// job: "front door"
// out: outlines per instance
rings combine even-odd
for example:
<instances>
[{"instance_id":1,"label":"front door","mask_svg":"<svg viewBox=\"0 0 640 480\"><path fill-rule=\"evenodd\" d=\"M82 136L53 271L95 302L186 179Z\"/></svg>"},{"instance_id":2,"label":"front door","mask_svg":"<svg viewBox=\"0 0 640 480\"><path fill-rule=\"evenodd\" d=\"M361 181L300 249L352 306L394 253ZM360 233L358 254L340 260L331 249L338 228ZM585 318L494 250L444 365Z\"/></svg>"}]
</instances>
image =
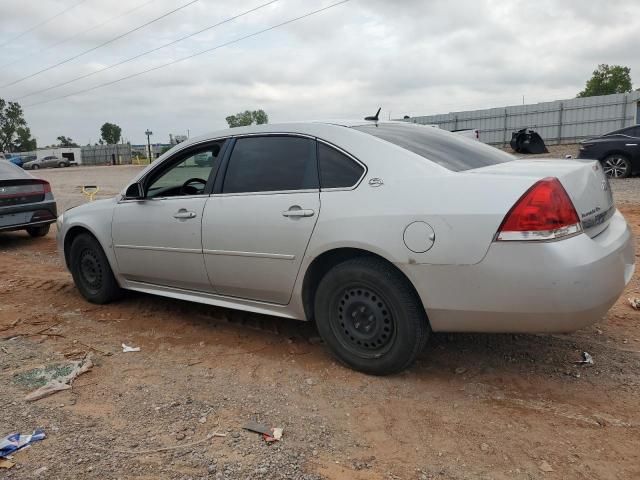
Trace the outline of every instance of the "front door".
<instances>
[{"instance_id":1,"label":"front door","mask_svg":"<svg viewBox=\"0 0 640 480\"><path fill-rule=\"evenodd\" d=\"M318 174L314 138L270 135L238 138L234 144L220 191L211 196L206 205L203 218L203 248L206 269L217 294L280 304L289 302L302 260L320 212Z\"/></svg>"},{"instance_id":2,"label":"front door","mask_svg":"<svg viewBox=\"0 0 640 480\"><path fill-rule=\"evenodd\" d=\"M114 210L112 237L119 269L123 276L129 280L198 291L212 291L204 264L202 249L201 222L213 175L219 161L220 143L212 143L199 148L177 153L151 172L148 178L143 180L144 198L139 200L122 200Z\"/></svg>"}]
</instances>

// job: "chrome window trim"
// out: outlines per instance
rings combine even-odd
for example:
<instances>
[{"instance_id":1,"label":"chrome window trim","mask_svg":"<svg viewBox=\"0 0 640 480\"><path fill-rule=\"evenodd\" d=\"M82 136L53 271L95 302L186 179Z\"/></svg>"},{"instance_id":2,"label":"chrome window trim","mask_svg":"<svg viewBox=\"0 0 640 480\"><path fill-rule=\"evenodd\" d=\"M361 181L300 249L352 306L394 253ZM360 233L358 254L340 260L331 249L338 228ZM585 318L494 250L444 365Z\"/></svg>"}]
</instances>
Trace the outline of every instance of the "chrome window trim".
<instances>
[{"instance_id":1,"label":"chrome window trim","mask_svg":"<svg viewBox=\"0 0 640 480\"><path fill-rule=\"evenodd\" d=\"M204 194L200 194L196 195L175 196L165 197L159 197L136 199L126 199L123 195L117 204L130 203L138 203L158 201L165 200L179 200L188 199L209 198L210 195Z\"/></svg>"},{"instance_id":2,"label":"chrome window trim","mask_svg":"<svg viewBox=\"0 0 640 480\"><path fill-rule=\"evenodd\" d=\"M317 141L324 144L329 147L334 149L346 156L359 165L363 168L363 173L356 183L353 186L349 187L322 188L322 185L320 185L320 192L346 191L351 191L357 188L362 182L368 173L368 169L367 165L362 162L357 158L351 154L340 147L332 143L320 138L316 137ZM318 157L318 167L320 170L319 159ZM320 181L321 184L321 178Z\"/></svg>"},{"instance_id":3,"label":"chrome window trim","mask_svg":"<svg viewBox=\"0 0 640 480\"><path fill-rule=\"evenodd\" d=\"M261 195L265 195L288 194L286 195L301 193L319 193L319 189L305 189L303 190L290 190L268 191L249 192L227 193L216 193L209 195L212 197L229 197L238 196Z\"/></svg>"}]
</instances>

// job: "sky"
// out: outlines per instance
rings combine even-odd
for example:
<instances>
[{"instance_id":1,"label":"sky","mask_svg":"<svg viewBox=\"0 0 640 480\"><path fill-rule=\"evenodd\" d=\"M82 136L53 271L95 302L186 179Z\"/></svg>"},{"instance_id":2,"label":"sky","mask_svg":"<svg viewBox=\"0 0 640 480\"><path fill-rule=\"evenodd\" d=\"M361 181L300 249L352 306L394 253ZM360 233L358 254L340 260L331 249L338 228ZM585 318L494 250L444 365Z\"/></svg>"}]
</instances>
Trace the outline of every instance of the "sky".
<instances>
[{"instance_id":1,"label":"sky","mask_svg":"<svg viewBox=\"0 0 640 480\"><path fill-rule=\"evenodd\" d=\"M61 134L81 144L98 142L101 124L109 121L122 127L124 140L144 144L146 128L153 131L152 142L168 143L170 133L196 135L226 127L225 116L246 110L265 109L271 123L329 118L361 118L382 107L382 118L397 118L520 104L541 102L575 97L600 62L630 66L635 89L640 87L640 1L636 0L501 0L351 0L308 17L250 37L244 37L333 4L340 0L276 0L265 6L269 0L135 0L121 1L87 0L0 0L0 98L19 102L39 146L55 143ZM141 54L256 8L253 12L146 55ZM138 55L142 56L104 71L98 71ZM186 60L180 59L208 49L213 50Z\"/></svg>"}]
</instances>

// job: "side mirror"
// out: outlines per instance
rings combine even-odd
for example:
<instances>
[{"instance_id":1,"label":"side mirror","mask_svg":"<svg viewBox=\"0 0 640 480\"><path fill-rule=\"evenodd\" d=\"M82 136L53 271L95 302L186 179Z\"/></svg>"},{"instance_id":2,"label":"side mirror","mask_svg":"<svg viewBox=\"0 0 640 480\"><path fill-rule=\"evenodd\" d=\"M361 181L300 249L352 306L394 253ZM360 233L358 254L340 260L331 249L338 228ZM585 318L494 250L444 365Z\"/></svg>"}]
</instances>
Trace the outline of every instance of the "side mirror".
<instances>
[{"instance_id":1,"label":"side mirror","mask_svg":"<svg viewBox=\"0 0 640 480\"><path fill-rule=\"evenodd\" d=\"M135 200L144 198L144 190L141 183L136 182L132 184L126 189L124 198L128 200Z\"/></svg>"}]
</instances>

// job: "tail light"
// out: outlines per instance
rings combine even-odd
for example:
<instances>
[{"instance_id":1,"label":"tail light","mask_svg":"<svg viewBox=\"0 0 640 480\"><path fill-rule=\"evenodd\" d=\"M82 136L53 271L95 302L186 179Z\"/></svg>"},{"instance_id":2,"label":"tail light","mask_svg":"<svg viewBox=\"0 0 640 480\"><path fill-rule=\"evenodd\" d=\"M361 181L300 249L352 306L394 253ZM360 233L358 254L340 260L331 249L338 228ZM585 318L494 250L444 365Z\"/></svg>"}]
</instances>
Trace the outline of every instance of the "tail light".
<instances>
[{"instance_id":1,"label":"tail light","mask_svg":"<svg viewBox=\"0 0 640 480\"><path fill-rule=\"evenodd\" d=\"M44 194L51 193L51 187L49 182L43 181L41 183L42 185Z\"/></svg>"},{"instance_id":2,"label":"tail light","mask_svg":"<svg viewBox=\"0 0 640 480\"><path fill-rule=\"evenodd\" d=\"M558 179L554 177L549 177L536 182L516 203L507 214L502 223L496 236L496 240L503 241L523 240L527 241L538 240L552 240L576 234L583 230L577 213L573 204L566 191Z\"/></svg>"}]
</instances>

